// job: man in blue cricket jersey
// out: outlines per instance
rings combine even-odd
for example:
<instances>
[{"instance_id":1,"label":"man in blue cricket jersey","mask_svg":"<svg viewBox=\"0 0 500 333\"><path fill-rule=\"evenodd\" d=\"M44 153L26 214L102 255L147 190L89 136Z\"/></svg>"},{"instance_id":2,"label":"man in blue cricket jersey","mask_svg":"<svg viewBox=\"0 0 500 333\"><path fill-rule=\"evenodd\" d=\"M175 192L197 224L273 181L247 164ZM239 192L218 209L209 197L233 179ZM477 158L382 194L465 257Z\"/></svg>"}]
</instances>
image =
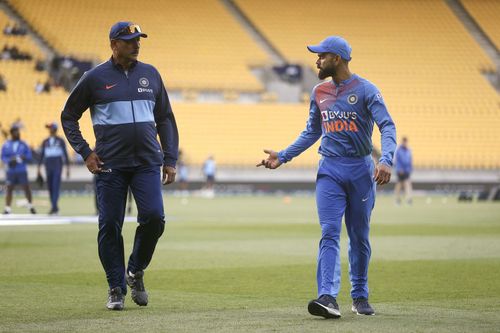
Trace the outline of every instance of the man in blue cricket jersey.
<instances>
[{"instance_id":1,"label":"man in blue cricket jersey","mask_svg":"<svg viewBox=\"0 0 500 333\"><path fill-rule=\"evenodd\" d=\"M70 94L61 115L62 126L69 143L83 158L89 171L95 175L99 222L98 244L99 256L105 271L109 287L107 308L111 310L123 310L127 283L131 289L132 301L141 306L148 305L148 296L143 283L144 270L151 261L156 244L164 230L165 220L161 184L170 184L175 180L178 151L178 131L167 93L160 74L153 66L137 61L142 38L148 37L136 24L129 22L119 22L112 26L109 35L112 58L85 73ZM123 239L121 233L124 219L127 193L130 186L137 204L139 225L136 230L133 249L125 269ZM91 149L80 133L78 122L86 108L90 110L96 142L95 150Z\"/></svg>"},{"instance_id":2,"label":"man in blue cricket jersey","mask_svg":"<svg viewBox=\"0 0 500 333\"><path fill-rule=\"evenodd\" d=\"M51 202L51 210L49 211L49 215L57 215L59 211L58 203L62 172L63 168L63 164L66 164L66 177L69 178L70 173L69 164L69 160L64 140L61 137L57 136L57 132L58 126L56 122L48 124L45 126L49 131L49 137L42 142L41 149L41 154L38 166L38 174L41 178L41 165L44 164L50 200Z\"/></svg>"},{"instance_id":3,"label":"man in blue cricket jersey","mask_svg":"<svg viewBox=\"0 0 500 333\"><path fill-rule=\"evenodd\" d=\"M342 217L345 216L345 222L349 239L349 274L351 282L352 311L358 314L373 315L375 311L368 302L368 268L371 252L369 239L370 217L375 201L375 184L382 185L390 181L393 154L396 146L395 127L379 91L372 83L355 74L351 74L348 65L351 58L351 47L345 39L337 36L331 36L322 41L319 45L308 46L309 51L318 54L317 66L319 70L318 77L322 80L332 76L332 81L325 81L314 87L311 96L309 116L306 127L294 143L279 152L264 150L269 156L257 165L272 169L276 168L302 153L321 137L319 152L321 156L316 183L316 195L317 207L322 233L319 248L317 275L318 298L308 303L308 310L310 314L327 318L339 318L341 314L336 299L340 286L340 264L339 245ZM371 139L374 123L380 128L382 141L382 155L375 167L371 156L372 146Z\"/></svg>"},{"instance_id":4,"label":"man in blue cricket jersey","mask_svg":"<svg viewBox=\"0 0 500 333\"><path fill-rule=\"evenodd\" d=\"M13 191L16 185L22 186L28 203L28 208L32 214L36 214L36 211L32 203L32 195L28 179L26 164L28 162L32 159L32 154L31 150L25 142L20 139L20 131L18 126L12 126L10 130L11 139L6 141L2 147L1 156L2 161L6 167L6 192L4 214L10 214L13 194Z\"/></svg>"},{"instance_id":5,"label":"man in blue cricket jersey","mask_svg":"<svg viewBox=\"0 0 500 333\"><path fill-rule=\"evenodd\" d=\"M205 185L205 189L209 190L213 190L214 188L215 179L216 171L216 162L212 154L204 161L203 165L202 170L206 180Z\"/></svg>"},{"instance_id":6,"label":"man in blue cricket jersey","mask_svg":"<svg viewBox=\"0 0 500 333\"><path fill-rule=\"evenodd\" d=\"M395 188L396 204L401 204L401 190L403 187L405 194L408 205L412 203L412 199L411 195L412 189L411 179L410 177L413 170L412 155L411 150L408 145L408 139L405 137L403 137L400 145L397 147L394 159L394 164L397 176L397 182Z\"/></svg>"}]
</instances>

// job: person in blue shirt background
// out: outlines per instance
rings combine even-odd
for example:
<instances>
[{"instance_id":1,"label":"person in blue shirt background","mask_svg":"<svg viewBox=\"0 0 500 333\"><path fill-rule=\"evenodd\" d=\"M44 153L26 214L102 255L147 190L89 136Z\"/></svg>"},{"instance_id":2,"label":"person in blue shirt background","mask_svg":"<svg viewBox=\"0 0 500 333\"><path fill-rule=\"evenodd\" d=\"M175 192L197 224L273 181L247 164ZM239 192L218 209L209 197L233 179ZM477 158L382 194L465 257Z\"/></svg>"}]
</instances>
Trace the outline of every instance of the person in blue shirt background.
<instances>
[{"instance_id":1,"label":"person in blue shirt background","mask_svg":"<svg viewBox=\"0 0 500 333\"><path fill-rule=\"evenodd\" d=\"M57 131L58 127L57 123L54 122L46 125L46 127L49 131L50 136L42 142L40 153L41 154L38 166L38 175L41 176L41 165L44 163L48 189L51 203L51 208L49 212L50 215L57 215L59 211L58 203L62 172L64 163L66 166L66 176L68 179L70 175L69 160L65 142L61 137L57 136Z\"/></svg>"},{"instance_id":2,"label":"person in blue shirt background","mask_svg":"<svg viewBox=\"0 0 500 333\"><path fill-rule=\"evenodd\" d=\"M407 137L403 137L401 143L397 148L395 155L394 161L397 178L397 182L395 188L396 204L400 205L402 201L401 192L402 187L405 193L406 200L408 204L412 204L412 192L411 175L413 168L412 154L411 150L408 146L408 141Z\"/></svg>"},{"instance_id":3,"label":"person in blue shirt background","mask_svg":"<svg viewBox=\"0 0 500 333\"><path fill-rule=\"evenodd\" d=\"M371 252L369 239L370 217L375 201L375 184L384 185L390 181L393 156L396 145L396 132L395 125L376 86L367 80L350 72L348 65L351 58L351 47L345 39L337 36L330 36L317 45L308 47L309 51L318 54L316 65L319 70L318 77L322 80L332 76L333 81L324 81L314 87L311 96L309 116L305 129L293 143L285 149L278 152L266 149L267 158L262 160L257 166L275 169L299 155L321 138L319 153L321 157L316 182L316 201L322 235L319 246L317 273L318 298L309 302L308 309L310 314L327 318L339 318L341 314L336 300L340 287L340 260L339 243L342 220L344 215L349 241L348 257L349 261L349 274L351 282L352 311L358 314L373 315L375 311L368 302L368 268ZM381 157L375 167L371 155L373 148L371 139L374 123L380 128L382 145Z\"/></svg>"},{"instance_id":4,"label":"person in blue shirt background","mask_svg":"<svg viewBox=\"0 0 500 333\"><path fill-rule=\"evenodd\" d=\"M16 185L20 185L23 189L28 203L28 208L32 214L36 214L36 211L32 203L32 195L27 173L26 162L29 162L32 158L32 153L28 145L20 139L20 129L16 126L12 126L10 130L11 139L6 141L2 147L1 158L6 168L6 198L4 210L3 214L10 214L13 192Z\"/></svg>"},{"instance_id":5,"label":"person in blue shirt background","mask_svg":"<svg viewBox=\"0 0 500 333\"><path fill-rule=\"evenodd\" d=\"M205 177L206 181L205 185L205 189L209 190L213 190L215 182L216 168L216 163L214 158L211 154L204 162L203 167L203 173Z\"/></svg>"},{"instance_id":6,"label":"person in blue shirt background","mask_svg":"<svg viewBox=\"0 0 500 333\"><path fill-rule=\"evenodd\" d=\"M183 194L187 194L188 188L188 181L189 169L184 156L181 150L179 150L179 158L177 163L178 175L177 179L178 177L179 188L182 192Z\"/></svg>"}]
</instances>

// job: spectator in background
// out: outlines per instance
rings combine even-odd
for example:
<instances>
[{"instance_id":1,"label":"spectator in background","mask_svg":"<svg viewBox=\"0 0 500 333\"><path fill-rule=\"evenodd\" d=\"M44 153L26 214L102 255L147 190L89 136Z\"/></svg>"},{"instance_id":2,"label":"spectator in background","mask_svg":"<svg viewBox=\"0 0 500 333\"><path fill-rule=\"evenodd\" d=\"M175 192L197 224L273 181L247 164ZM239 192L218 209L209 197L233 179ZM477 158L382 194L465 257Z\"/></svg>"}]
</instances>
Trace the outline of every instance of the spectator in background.
<instances>
[{"instance_id":1,"label":"spectator in background","mask_svg":"<svg viewBox=\"0 0 500 333\"><path fill-rule=\"evenodd\" d=\"M15 128L18 128L20 130L24 128L24 125L20 117L19 117L12 123L11 128L17 127Z\"/></svg>"},{"instance_id":2,"label":"spectator in background","mask_svg":"<svg viewBox=\"0 0 500 333\"><path fill-rule=\"evenodd\" d=\"M35 85L35 91L37 94L46 93L50 93L51 87L49 80L48 80L44 83L42 83L39 79Z\"/></svg>"},{"instance_id":3,"label":"spectator in background","mask_svg":"<svg viewBox=\"0 0 500 333\"><path fill-rule=\"evenodd\" d=\"M62 61L61 64L61 68L66 69L71 69L73 66L73 62L70 56L65 56Z\"/></svg>"},{"instance_id":4,"label":"spectator in background","mask_svg":"<svg viewBox=\"0 0 500 333\"><path fill-rule=\"evenodd\" d=\"M18 35L23 36L27 34L27 29L25 27L15 24L14 27L14 32L13 30L14 35Z\"/></svg>"},{"instance_id":5,"label":"spectator in background","mask_svg":"<svg viewBox=\"0 0 500 333\"><path fill-rule=\"evenodd\" d=\"M44 92L44 84L40 81L38 80L35 85L35 89L34 89L37 94L40 94Z\"/></svg>"},{"instance_id":6,"label":"spectator in background","mask_svg":"<svg viewBox=\"0 0 500 333\"><path fill-rule=\"evenodd\" d=\"M41 165L44 164L51 205L50 215L57 215L59 211L58 202L63 164L66 164L66 179L70 176L69 160L66 148L65 142L61 137L57 136L57 132L58 126L56 122L48 124L45 126L49 131L49 137L42 142L41 149L41 153L40 160L38 164L38 176L41 177Z\"/></svg>"},{"instance_id":7,"label":"spectator in background","mask_svg":"<svg viewBox=\"0 0 500 333\"><path fill-rule=\"evenodd\" d=\"M7 23L3 30L4 35L12 35L13 27L10 23Z\"/></svg>"},{"instance_id":8,"label":"spectator in background","mask_svg":"<svg viewBox=\"0 0 500 333\"><path fill-rule=\"evenodd\" d=\"M35 70L39 72L45 71L46 69L46 64L44 60L38 59L35 64Z\"/></svg>"},{"instance_id":9,"label":"spectator in background","mask_svg":"<svg viewBox=\"0 0 500 333\"><path fill-rule=\"evenodd\" d=\"M36 214L36 211L32 204L32 195L27 174L26 162L30 161L32 157L31 151L26 143L20 139L20 132L19 127L12 126L10 130L11 140L6 141L2 147L1 157L2 161L6 166L6 199L5 203L4 214L10 214L13 191L16 185L20 185L23 187L28 204L28 208L32 214Z\"/></svg>"},{"instance_id":10,"label":"spectator in background","mask_svg":"<svg viewBox=\"0 0 500 333\"><path fill-rule=\"evenodd\" d=\"M27 61L32 60L32 57L30 53L26 52L21 52L15 45L11 47L10 47L6 44L4 44L1 55L1 59L6 60L18 60Z\"/></svg>"},{"instance_id":11,"label":"spectator in background","mask_svg":"<svg viewBox=\"0 0 500 333\"><path fill-rule=\"evenodd\" d=\"M50 93L51 89L51 84L49 79L47 79L45 83L43 85L43 91L46 93Z\"/></svg>"},{"instance_id":12,"label":"spectator in background","mask_svg":"<svg viewBox=\"0 0 500 333\"><path fill-rule=\"evenodd\" d=\"M5 43L3 49L2 47L1 59L3 60L7 60L11 59L11 51L10 47L6 44Z\"/></svg>"},{"instance_id":13,"label":"spectator in background","mask_svg":"<svg viewBox=\"0 0 500 333\"><path fill-rule=\"evenodd\" d=\"M76 152L73 152L73 157L72 159L74 164L82 165L85 164L85 161L84 161L82 156Z\"/></svg>"},{"instance_id":14,"label":"spectator in background","mask_svg":"<svg viewBox=\"0 0 500 333\"><path fill-rule=\"evenodd\" d=\"M214 185L215 181L216 167L216 163L214 159L213 155L210 155L205 161L203 165L203 173L206 179L205 188L205 189L209 190L213 190Z\"/></svg>"},{"instance_id":15,"label":"spectator in background","mask_svg":"<svg viewBox=\"0 0 500 333\"><path fill-rule=\"evenodd\" d=\"M7 91L7 85L6 81L3 76L4 75L0 74L0 91Z\"/></svg>"},{"instance_id":16,"label":"spectator in background","mask_svg":"<svg viewBox=\"0 0 500 333\"><path fill-rule=\"evenodd\" d=\"M18 36L26 35L27 33L27 29L15 23L11 25L9 22L5 27L4 26L3 33L6 35L20 35Z\"/></svg>"},{"instance_id":17,"label":"spectator in background","mask_svg":"<svg viewBox=\"0 0 500 333\"><path fill-rule=\"evenodd\" d=\"M184 156L181 150L179 150L179 155L177 163L178 175L178 181L180 186L180 190L184 192L188 191L188 182L187 184L188 178L188 168L185 162Z\"/></svg>"},{"instance_id":18,"label":"spectator in background","mask_svg":"<svg viewBox=\"0 0 500 333\"><path fill-rule=\"evenodd\" d=\"M397 173L397 182L395 188L396 204L401 204L401 188L403 188L405 192L406 199L408 204L412 204L412 199L411 194L412 190L412 186L410 177L413 170L412 163L412 155L411 151L408 146L408 139L403 136L401 144L397 148L394 161L396 173Z\"/></svg>"}]
</instances>

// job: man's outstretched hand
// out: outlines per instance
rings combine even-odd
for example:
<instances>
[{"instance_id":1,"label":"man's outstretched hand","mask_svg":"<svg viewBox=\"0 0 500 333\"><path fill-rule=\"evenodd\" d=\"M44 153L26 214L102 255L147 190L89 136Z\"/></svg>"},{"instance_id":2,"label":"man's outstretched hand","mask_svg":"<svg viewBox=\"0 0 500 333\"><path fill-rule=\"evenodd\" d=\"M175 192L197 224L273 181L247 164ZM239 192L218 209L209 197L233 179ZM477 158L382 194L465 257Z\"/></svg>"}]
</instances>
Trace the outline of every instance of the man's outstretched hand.
<instances>
[{"instance_id":1,"label":"man's outstretched hand","mask_svg":"<svg viewBox=\"0 0 500 333\"><path fill-rule=\"evenodd\" d=\"M274 169L278 168L282 163L279 161L277 152L268 149L264 149L264 152L269 155L267 159L263 159L260 163L255 166L257 167L264 166L265 168Z\"/></svg>"}]
</instances>

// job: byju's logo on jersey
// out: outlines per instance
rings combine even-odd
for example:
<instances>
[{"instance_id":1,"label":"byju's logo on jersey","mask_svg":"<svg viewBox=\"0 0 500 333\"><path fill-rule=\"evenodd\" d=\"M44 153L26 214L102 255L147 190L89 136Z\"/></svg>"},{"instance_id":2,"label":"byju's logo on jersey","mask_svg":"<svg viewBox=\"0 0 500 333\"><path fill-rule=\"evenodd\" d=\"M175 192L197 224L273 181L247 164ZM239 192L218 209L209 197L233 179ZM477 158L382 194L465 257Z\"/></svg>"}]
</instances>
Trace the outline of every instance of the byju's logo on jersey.
<instances>
[{"instance_id":1,"label":"byju's logo on jersey","mask_svg":"<svg viewBox=\"0 0 500 333\"><path fill-rule=\"evenodd\" d=\"M147 78L143 77L139 79L139 84L143 87L148 87L149 85L149 80Z\"/></svg>"},{"instance_id":2,"label":"byju's logo on jersey","mask_svg":"<svg viewBox=\"0 0 500 333\"><path fill-rule=\"evenodd\" d=\"M138 88L138 92L140 93L144 92L153 93L153 89L149 88L147 88L149 85L149 81L147 78L143 77L139 79L139 84L144 88Z\"/></svg>"},{"instance_id":3,"label":"byju's logo on jersey","mask_svg":"<svg viewBox=\"0 0 500 333\"><path fill-rule=\"evenodd\" d=\"M352 105L356 104L358 100L358 98L356 94L352 94L347 97L347 99L348 103Z\"/></svg>"}]
</instances>

